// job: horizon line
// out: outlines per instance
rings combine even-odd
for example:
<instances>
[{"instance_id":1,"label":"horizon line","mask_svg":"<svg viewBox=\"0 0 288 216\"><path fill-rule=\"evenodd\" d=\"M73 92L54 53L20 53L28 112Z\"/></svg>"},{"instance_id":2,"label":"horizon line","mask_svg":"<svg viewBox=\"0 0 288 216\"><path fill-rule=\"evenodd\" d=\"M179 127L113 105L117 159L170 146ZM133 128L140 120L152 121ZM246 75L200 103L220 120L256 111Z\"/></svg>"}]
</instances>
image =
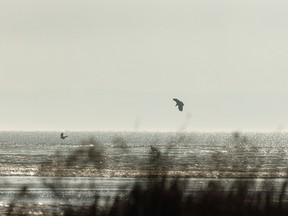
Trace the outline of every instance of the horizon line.
<instances>
[{"instance_id":1,"label":"horizon line","mask_svg":"<svg viewBox=\"0 0 288 216\"><path fill-rule=\"evenodd\" d=\"M242 133L288 133L288 128L286 131L285 129L277 130L257 129L253 130L249 129L250 130L236 129L225 129L211 130L213 129L207 130L201 129L197 129L191 130L193 129L187 130L165 130L137 129L44 129L46 130L40 129L0 129L0 132L135 132L146 133L144 132L150 133L154 133L152 132L159 133L233 133L237 132Z\"/></svg>"}]
</instances>

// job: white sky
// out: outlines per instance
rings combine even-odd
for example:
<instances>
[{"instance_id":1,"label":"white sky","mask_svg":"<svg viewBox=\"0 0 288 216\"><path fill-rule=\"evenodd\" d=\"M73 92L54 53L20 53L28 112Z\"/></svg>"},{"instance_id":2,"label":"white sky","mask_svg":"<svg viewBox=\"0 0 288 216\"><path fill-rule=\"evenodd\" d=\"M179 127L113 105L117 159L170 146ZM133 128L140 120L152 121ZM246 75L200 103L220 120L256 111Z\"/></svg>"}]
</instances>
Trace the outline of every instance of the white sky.
<instances>
[{"instance_id":1,"label":"white sky","mask_svg":"<svg viewBox=\"0 0 288 216\"><path fill-rule=\"evenodd\" d=\"M287 83L288 75L288 0L243 0L239 1L219 0L113 0L109 1L81 0L51 0L47 1L31 0L1 0L0 5L0 130L181 130L223 130L234 131L263 130L276 131L288 129L288 87ZM179 112L174 106L174 96L184 101L184 112Z\"/></svg>"}]
</instances>

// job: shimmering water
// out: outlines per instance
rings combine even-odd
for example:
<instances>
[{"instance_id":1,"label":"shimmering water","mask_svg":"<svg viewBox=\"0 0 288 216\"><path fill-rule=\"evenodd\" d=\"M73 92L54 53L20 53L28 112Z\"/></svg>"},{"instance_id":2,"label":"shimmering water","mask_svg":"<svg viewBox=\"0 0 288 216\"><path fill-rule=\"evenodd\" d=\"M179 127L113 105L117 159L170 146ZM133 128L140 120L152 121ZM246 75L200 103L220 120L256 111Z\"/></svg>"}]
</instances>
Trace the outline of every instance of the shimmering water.
<instances>
[{"instance_id":1,"label":"shimmering water","mask_svg":"<svg viewBox=\"0 0 288 216\"><path fill-rule=\"evenodd\" d=\"M52 183L57 183L57 190L61 191L60 195L71 201L76 199L85 201L93 197L96 190L99 195L106 197L112 197L119 193L125 194L133 184L136 179L145 181L146 175L161 174L171 176L189 177L194 181L193 190L199 189L207 181L213 179L221 179L229 182L232 178L271 178L282 179L287 177L288 157L287 153L288 133L200 133L192 132L188 133L140 132L80 132L67 131L69 137L64 140L60 139L60 132L0 132L0 194L2 198L0 205L4 206L6 201L12 200L24 184L28 186L31 193L31 199L37 198L41 202L53 201L57 195L53 194L48 186Z\"/></svg>"},{"instance_id":2,"label":"shimmering water","mask_svg":"<svg viewBox=\"0 0 288 216\"><path fill-rule=\"evenodd\" d=\"M3 176L54 176L55 174L51 168L57 160L66 160L69 155L81 148L88 148L92 146L101 153L103 166L101 168L101 172L94 170L90 172L86 169L78 170L74 170L77 176L130 177L140 175L151 168L151 145L159 150L161 166L170 173L185 176L210 177L217 175L228 177L240 174L245 175L254 175L257 170L257 175L273 177L280 177L285 175L288 160L287 153L288 133L248 133L244 134L220 133L173 133L131 132L66 132L70 136L64 140L60 139L59 132L0 132L0 175ZM39 169L40 166L48 168L42 174ZM70 173L64 174L74 176L72 169Z\"/></svg>"}]
</instances>

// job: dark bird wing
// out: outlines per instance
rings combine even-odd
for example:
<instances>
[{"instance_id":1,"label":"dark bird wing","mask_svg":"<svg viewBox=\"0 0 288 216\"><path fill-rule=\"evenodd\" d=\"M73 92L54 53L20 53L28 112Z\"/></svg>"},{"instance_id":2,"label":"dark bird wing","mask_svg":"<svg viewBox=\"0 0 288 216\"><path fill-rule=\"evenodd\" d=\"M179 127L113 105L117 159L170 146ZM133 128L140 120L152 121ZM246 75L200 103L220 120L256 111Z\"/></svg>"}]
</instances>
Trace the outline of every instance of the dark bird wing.
<instances>
[{"instance_id":1,"label":"dark bird wing","mask_svg":"<svg viewBox=\"0 0 288 216\"><path fill-rule=\"evenodd\" d=\"M64 136L64 133L61 133L60 136L61 139L64 139L68 137L68 135Z\"/></svg>"},{"instance_id":2,"label":"dark bird wing","mask_svg":"<svg viewBox=\"0 0 288 216\"><path fill-rule=\"evenodd\" d=\"M178 104L176 104L177 106L180 102L181 104L181 101L175 98L173 100Z\"/></svg>"},{"instance_id":3,"label":"dark bird wing","mask_svg":"<svg viewBox=\"0 0 288 216\"><path fill-rule=\"evenodd\" d=\"M176 103L176 106L178 106L178 108L180 111L184 111L183 110L184 103L181 101L175 98L173 99Z\"/></svg>"}]
</instances>

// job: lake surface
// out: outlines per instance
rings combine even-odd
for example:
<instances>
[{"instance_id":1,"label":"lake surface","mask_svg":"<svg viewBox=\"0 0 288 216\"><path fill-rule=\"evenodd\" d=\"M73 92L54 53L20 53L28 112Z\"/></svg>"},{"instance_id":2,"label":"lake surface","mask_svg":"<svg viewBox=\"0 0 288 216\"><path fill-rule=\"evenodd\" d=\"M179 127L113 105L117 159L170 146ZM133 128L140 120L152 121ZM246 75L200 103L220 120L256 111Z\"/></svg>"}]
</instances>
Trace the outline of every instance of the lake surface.
<instances>
[{"instance_id":1,"label":"lake surface","mask_svg":"<svg viewBox=\"0 0 288 216\"><path fill-rule=\"evenodd\" d=\"M126 195L136 181L147 182L147 176L159 174L171 177L179 176L183 178L189 178L191 182L190 190L200 190L210 181L222 181L228 184L236 179L257 178L257 182L268 179L281 182L286 179L288 171L288 157L287 153L288 133L208 133L186 132L179 133L171 132L90 132L68 131L64 133L69 136L64 140L60 139L60 132L2 132L0 134L0 193L1 199L0 204L3 208L20 193L24 185L28 188L30 194L26 199L36 200L40 203L53 203L57 198L60 202L89 202L97 194L102 197L113 199L118 194ZM52 193L51 184L55 184L58 194Z\"/></svg>"}]
</instances>

